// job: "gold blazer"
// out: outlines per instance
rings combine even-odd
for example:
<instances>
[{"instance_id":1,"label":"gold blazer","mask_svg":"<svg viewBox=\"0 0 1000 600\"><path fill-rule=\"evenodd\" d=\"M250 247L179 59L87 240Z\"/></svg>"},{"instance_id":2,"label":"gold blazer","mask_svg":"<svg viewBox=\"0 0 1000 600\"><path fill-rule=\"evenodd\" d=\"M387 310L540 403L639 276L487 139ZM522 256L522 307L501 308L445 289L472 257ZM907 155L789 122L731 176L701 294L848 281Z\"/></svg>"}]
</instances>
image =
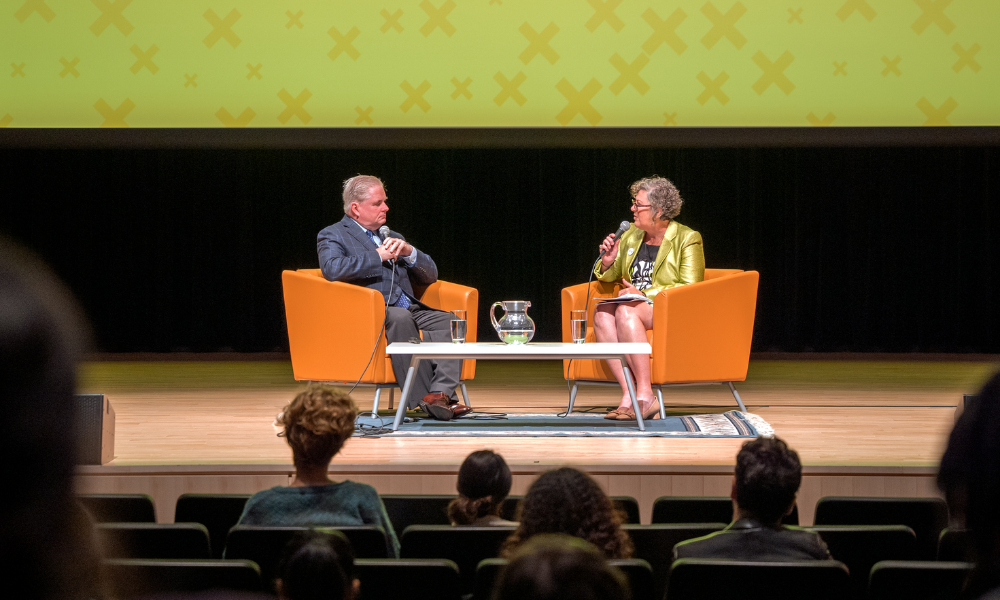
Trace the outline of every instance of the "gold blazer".
<instances>
[{"instance_id":1,"label":"gold blazer","mask_svg":"<svg viewBox=\"0 0 1000 600\"><path fill-rule=\"evenodd\" d=\"M703 281L705 265L702 238L699 233L675 221L671 221L667 228L654 262L653 273L653 285L642 292L652 300L661 290ZM599 261L595 267L594 273L599 280L607 282L616 282L624 278L631 282L630 274L632 265L642 243L644 232L633 224L620 238L618 255L607 271L601 272L602 265Z\"/></svg>"}]
</instances>

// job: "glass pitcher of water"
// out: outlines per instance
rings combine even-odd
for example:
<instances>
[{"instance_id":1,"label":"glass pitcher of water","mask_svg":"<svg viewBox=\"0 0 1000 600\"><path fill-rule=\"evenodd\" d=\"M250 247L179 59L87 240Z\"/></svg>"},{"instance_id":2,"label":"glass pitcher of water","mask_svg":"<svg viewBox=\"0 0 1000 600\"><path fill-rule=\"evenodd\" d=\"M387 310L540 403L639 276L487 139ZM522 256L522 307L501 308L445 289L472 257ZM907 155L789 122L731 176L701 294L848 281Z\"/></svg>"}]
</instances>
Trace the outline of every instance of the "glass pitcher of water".
<instances>
[{"instance_id":1,"label":"glass pitcher of water","mask_svg":"<svg viewBox=\"0 0 1000 600\"><path fill-rule=\"evenodd\" d=\"M533 337L535 330L535 324L526 312L531 305L530 301L497 301L490 308L491 321L501 340L507 344L519 345L528 343ZM498 305L504 309L504 314L498 322L495 316L495 309Z\"/></svg>"}]
</instances>

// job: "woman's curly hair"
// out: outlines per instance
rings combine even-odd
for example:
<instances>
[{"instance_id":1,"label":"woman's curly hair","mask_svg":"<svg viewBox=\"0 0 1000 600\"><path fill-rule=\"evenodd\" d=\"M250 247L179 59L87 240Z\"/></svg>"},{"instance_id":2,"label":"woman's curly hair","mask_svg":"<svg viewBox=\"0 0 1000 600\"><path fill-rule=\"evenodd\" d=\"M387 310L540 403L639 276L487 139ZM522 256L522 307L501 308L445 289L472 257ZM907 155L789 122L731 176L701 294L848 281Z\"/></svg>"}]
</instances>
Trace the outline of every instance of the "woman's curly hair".
<instances>
[{"instance_id":1,"label":"woman's curly hair","mask_svg":"<svg viewBox=\"0 0 1000 600\"><path fill-rule=\"evenodd\" d=\"M670 220L675 218L679 215L683 202L679 192L673 183L668 179L653 175L653 176L641 179L630 185L630 195L635 198L640 191L645 191L653 213L661 220Z\"/></svg>"},{"instance_id":2,"label":"woman's curly hair","mask_svg":"<svg viewBox=\"0 0 1000 600\"><path fill-rule=\"evenodd\" d=\"M341 448L346 439L352 435L358 410L354 400L343 390L327 386L315 385L298 394L284 409L279 422L284 428L284 436L293 452L293 461L296 466L314 466L327 464Z\"/></svg>"},{"instance_id":3,"label":"woman's curly hair","mask_svg":"<svg viewBox=\"0 0 1000 600\"><path fill-rule=\"evenodd\" d=\"M621 527L624 518L614 507L610 499L590 476L574 468L566 467L544 473L530 486L519 511L519 526L504 543L501 549L501 556L509 559L518 546L536 534L547 533L562 533L581 538L595 545L608 559L631 558L634 549L631 539Z\"/></svg>"}]
</instances>

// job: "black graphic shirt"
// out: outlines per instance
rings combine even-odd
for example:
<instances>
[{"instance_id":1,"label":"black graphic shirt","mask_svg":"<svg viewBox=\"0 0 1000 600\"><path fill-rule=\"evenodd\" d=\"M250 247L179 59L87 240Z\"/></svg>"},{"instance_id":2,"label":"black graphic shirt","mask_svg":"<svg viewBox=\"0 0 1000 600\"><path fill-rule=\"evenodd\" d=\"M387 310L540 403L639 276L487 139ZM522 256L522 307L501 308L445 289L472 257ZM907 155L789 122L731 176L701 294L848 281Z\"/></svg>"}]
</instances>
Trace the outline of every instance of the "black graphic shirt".
<instances>
[{"instance_id":1,"label":"black graphic shirt","mask_svg":"<svg viewBox=\"0 0 1000 600\"><path fill-rule=\"evenodd\" d=\"M654 263L659 247L648 244L642 244L635 259L632 264L630 275L631 282L639 291L644 291L653 285L652 276Z\"/></svg>"}]
</instances>

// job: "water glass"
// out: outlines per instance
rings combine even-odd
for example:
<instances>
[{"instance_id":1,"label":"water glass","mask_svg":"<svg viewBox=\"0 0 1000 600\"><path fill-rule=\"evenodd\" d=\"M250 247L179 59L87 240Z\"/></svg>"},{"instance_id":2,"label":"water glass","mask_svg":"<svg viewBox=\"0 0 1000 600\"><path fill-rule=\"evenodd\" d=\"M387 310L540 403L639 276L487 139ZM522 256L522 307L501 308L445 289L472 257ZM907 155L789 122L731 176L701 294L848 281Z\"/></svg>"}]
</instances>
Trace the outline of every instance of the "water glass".
<instances>
[{"instance_id":1,"label":"water glass","mask_svg":"<svg viewBox=\"0 0 1000 600\"><path fill-rule=\"evenodd\" d=\"M573 343L580 344L584 343L586 336L587 323L586 316L586 311L582 310L573 310L571 313L571 318L570 322L571 326L571 336Z\"/></svg>"},{"instance_id":2,"label":"water glass","mask_svg":"<svg viewBox=\"0 0 1000 600\"><path fill-rule=\"evenodd\" d=\"M452 315L450 323L451 337L453 343L465 343L467 327L467 311L463 310L454 310L450 312Z\"/></svg>"}]
</instances>

